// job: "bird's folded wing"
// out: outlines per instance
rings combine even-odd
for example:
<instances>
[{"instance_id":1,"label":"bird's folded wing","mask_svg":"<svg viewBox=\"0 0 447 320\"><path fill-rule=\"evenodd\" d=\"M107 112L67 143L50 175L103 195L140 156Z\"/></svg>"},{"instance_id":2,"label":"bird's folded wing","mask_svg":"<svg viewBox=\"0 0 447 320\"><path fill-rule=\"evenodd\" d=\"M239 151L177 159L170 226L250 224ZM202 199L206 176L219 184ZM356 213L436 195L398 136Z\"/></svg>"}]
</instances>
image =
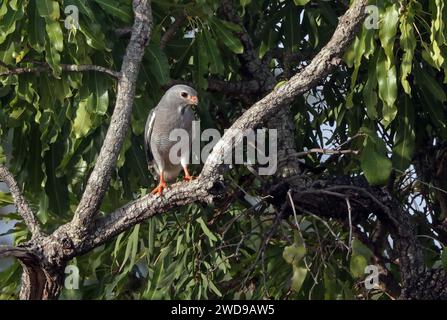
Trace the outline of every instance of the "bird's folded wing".
<instances>
[{"instance_id":1,"label":"bird's folded wing","mask_svg":"<svg viewBox=\"0 0 447 320\"><path fill-rule=\"evenodd\" d=\"M144 136L144 149L146 156L148 167L149 167L153 166L154 159L151 148L151 137L154 125L156 112L155 113L155 109L152 109L149 114L146 122Z\"/></svg>"}]
</instances>

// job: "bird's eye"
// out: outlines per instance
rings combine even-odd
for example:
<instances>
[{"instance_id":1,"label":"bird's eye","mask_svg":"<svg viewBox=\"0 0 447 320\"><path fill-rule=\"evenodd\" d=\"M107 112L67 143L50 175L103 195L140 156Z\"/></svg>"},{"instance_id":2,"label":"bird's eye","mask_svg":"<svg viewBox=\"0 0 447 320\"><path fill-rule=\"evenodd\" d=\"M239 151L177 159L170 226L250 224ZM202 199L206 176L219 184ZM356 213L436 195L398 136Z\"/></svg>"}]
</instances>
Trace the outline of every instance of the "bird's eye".
<instances>
[{"instance_id":1,"label":"bird's eye","mask_svg":"<svg viewBox=\"0 0 447 320\"><path fill-rule=\"evenodd\" d=\"M187 98L188 95L187 92L182 92L181 95L182 97Z\"/></svg>"}]
</instances>

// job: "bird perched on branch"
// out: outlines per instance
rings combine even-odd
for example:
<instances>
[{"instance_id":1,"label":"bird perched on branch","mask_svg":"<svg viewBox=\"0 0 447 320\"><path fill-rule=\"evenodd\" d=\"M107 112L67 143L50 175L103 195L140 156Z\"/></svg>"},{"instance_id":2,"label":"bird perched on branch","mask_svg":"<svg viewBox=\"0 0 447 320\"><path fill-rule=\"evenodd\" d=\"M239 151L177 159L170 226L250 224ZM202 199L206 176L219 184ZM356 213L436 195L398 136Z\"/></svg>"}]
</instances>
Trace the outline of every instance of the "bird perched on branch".
<instances>
[{"instance_id":1,"label":"bird perched on branch","mask_svg":"<svg viewBox=\"0 0 447 320\"><path fill-rule=\"evenodd\" d=\"M145 125L144 146L148 164L148 168L159 180L159 185L150 193L161 195L163 191L167 186L166 182L170 182L176 179L183 167L184 175L184 180L191 181L193 178L188 171L189 153L191 147L192 131L192 123L195 119L194 113L191 107L198 104L197 92L192 88L186 85L176 85L168 89L158 104L149 114ZM189 144L184 150L189 151L180 153L180 163L174 163L170 156L171 148L178 142L169 138L174 129L183 129L189 137Z\"/></svg>"}]
</instances>

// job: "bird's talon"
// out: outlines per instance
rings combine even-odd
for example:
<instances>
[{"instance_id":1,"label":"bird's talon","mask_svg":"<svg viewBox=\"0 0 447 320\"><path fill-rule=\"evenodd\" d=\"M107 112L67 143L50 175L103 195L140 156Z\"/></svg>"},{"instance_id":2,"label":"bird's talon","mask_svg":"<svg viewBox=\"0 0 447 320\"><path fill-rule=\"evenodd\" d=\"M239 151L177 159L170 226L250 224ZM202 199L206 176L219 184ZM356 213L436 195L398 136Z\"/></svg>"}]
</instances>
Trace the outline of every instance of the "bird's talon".
<instances>
[{"instance_id":1,"label":"bird's talon","mask_svg":"<svg viewBox=\"0 0 447 320\"><path fill-rule=\"evenodd\" d=\"M185 176L183 180L186 181L190 182L191 181L197 178L194 176L192 176L188 175L190 176Z\"/></svg>"},{"instance_id":2,"label":"bird's talon","mask_svg":"<svg viewBox=\"0 0 447 320\"><path fill-rule=\"evenodd\" d=\"M167 188L167 184L165 182L164 184L160 184L155 188L151 191L151 194L162 196L163 192L163 190Z\"/></svg>"}]
</instances>

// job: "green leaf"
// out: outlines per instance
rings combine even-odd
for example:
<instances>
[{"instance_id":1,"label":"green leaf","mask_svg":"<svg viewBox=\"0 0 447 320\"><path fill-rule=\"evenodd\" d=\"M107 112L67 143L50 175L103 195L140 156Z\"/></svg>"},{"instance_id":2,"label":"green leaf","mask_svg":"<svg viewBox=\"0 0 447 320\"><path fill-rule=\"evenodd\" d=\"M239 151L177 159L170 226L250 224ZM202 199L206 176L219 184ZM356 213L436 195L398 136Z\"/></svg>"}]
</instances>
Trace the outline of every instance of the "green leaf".
<instances>
[{"instance_id":1,"label":"green leaf","mask_svg":"<svg viewBox=\"0 0 447 320\"><path fill-rule=\"evenodd\" d=\"M196 48L196 53L194 57L194 63L196 67L197 71L195 75L195 81L199 88L206 89L208 84L206 80L208 73L208 67L209 61L207 53L205 47L205 42L206 42L203 38L203 33L197 34L195 43L196 43L195 50Z\"/></svg>"},{"instance_id":2,"label":"green leaf","mask_svg":"<svg viewBox=\"0 0 447 320\"><path fill-rule=\"evenodd\" d=\"M447 270L447 251L446 247L444 247L441 253L441 261L444 269Z\"/></svg>"},{"instance_id":3,"label":"green leaf","mask_svg":"<svg viewBox=\"0 0 447 320\"><path fill-rule=\"evenodd\" d=\"M411 162L415 147L416 134L414 125L415 125L414 121L415 119L413 106L408 96L404 96L402 104L399 108L398 119L398 126L396 130L396 134L394 138L393 156L392 158L393 166L399 170L403 171L407 169Z\"/></svg>"},{"instance_id":4,"label":"green leaf","mask_svg":"<svg viewBox=\"0 0 447 320\"><path fill-rule=\"evenodd\" d=\"M5 164L6 162L6 156L3 148L0 144L0 164Z\"/></svg>"},{"instance_id":5,"label":"green leaf","mask_svg":"<svg viewBox=\"0 0 447 320\"><path fill-rule=\"evenodd\" d=\"M363 244L363 243L356 239L354 239L352 245L352 255L350 259L350 272L354 278L360 278L365 276L365 268L367 267L368 263L373 255L370 249Z\"/></svg>"},{"instance_id":6,"label":"green leaf","mask_svg":"<svg viewBox=\"0 0 447 320\"><path fill-rule=\"evenodd\" d=\"M52 69L55 76L59 78L61 71L61 65L60 67L61 58L59 52L63 51L63 36L61 28L59 22L46 19L46 31L47 33L45 47L45 57L47 62Z\"/></svg>"},{"instance_id":7,"label":"green leaf","mask_svg":"<svg viewBox=\"0 0 447 320\"><path fill-rule=\"evenodd\" d=\"M306 254L306 250L304 244L299 244L295 243L295 244L285 247L283 253L283 257L286 262L293 265L297 265Z\"/></svg>"},{"instance_id":8,"label":"green leaf","mask_svg":"<svg viewBox=\"0 0 447 320\"><path fill-rule=\"evenodd\" d=\"M386 10L382 18L379 30L379 37L381 41L382 46L384 49L387 60L386 69L390 69L393 59L393 55L394 43L397 30L398 24L399 15L397 5L393 5L387 6Z\"/></svg>"},{"instance_id":9,"label":"green leaf","mask_svg":"<svg viewBox=\"0 0 447 320\"><path fill-rule=\"evenodd\" d=\"M305 279L306 279L307 273L307 269L303 267L299 267L295 265L293 265L293 275L291 279L291 289L296 292L299 292Z\"/></svg>"},{"instance_id":10,"label":"green leaf","mask_svg":"<svg viewBox=\"0 0 447 320\"><path fill-rule=\"evenodd\" d=\"M411 74L413 61L414 53L416 46L416 41L413 24L414 22L414 10L407 10L405 16L404 14L400 20L400 29L401 33L400 42L401 47L404 51L402 58L401 67L401 83L404 90L408 95L411 95L411 89L410 84L406 78Z\"/></svg>"},{"instance_id":11,"label":"green leaf","mask_svg":"<svg viewBox=\"0 0 447 320\"><path fill-rule=\"evenodd\" d=\"M224 65L220 56L216 41L215 40L207 29L203 29L203 40L201 36L201 41L204 41L204 45L209 59L209 68L211 72L211 73L224 75Z\"/></svg>"},{"instance_id":12,"label":"green leaf","mask_svg":"<svg viewBox=\"0 0 447 320\"><path fill-rule=\"evenodd\" d=\"M115 0L92 0L97 3L108 13L120 19L124 22L128 23L132 21L132 11L130 6L126 6L120 5L120 2Z\"/></svg>"},{"instance_id":13,"label":"green leaf","mask_svg":"<svg viewBox=\"0 0 447 320\"><path fill-rule=\"evenodd\" d=\"M303 6L310 2L310 0L294 0L295 5L299 6Z\"/></svg>"},{"instance_id":14,"label":"green leaf","mask_svg":"<svg viewBox=\"0 0 447 320\"><path fill-rule=\"evenodd\" d=\"M46 30L48 37L50 40L52 48L60 52L63 50L63 35L61 27L58 21L46 20Z\"/></svg>"},{"instance_id":15,"label":"green leaf","mask_svg":"<svg viewBox=\"0 0 447 320\"><path fill-rule=\"evenodd\" d=\"M208 284L210 288L218 297L222 297L222 294L215 285L211 279L208 279Z\"/></svg>"},{"instance_id":16,"label":"green leaf","mask_svg":"<svg viewBox=\"0 0 447 320\"><path fill-rule=\"evenodd\" d=\"M11 194L3 192L0 192L0 207L6 206L7 205L14 204L13 198L12 198Z\"/></svg>"},{"instance_id":17,"label":"green leaf","mask_svg":"<svg viewBox=\"0 0 447 320\"><path fill-rule=\"evenodd\" d=\"M397 97L397 83L396 66L386 59L386 58L382 51L381 51L378 58L377 71L377 76L379 91L379 96L383 103L383 107L382 114L385 125L390 124L394 119L397 113L397 109L395 104Z\"/></svg>"},{"instance_id":18,"label":"green leaf","mask_svg":"<svg viewBox=\"0 0 447 320\"><path fill-rule=\"evenodd\" d=\"M169 69L170 71L168 60L164 52L159 48L153 44L151 44L146 48L145 60L148 64L149 70L154 79L161 85L166 84L170 80Z\"/></svg>"},{"instance_id":19,"label":"green leaf","mask_svg":"<svg viewBox=\"0 0 447 320\"><path fill-rule=\"evenodd\" d=\"M374 56L369 63L368 70L368 79L365 85L362 93L363 95L363 100L366 106L367 115L368 115L370 119L375 120L377 119L377 106L378 102L377 91L377 76L376 67L378 54Z\"/></svg>"},{"instance_id":20,"label":"green leaf","mask_svg":"<svg viewBox=\"0 0 447 320\"><path fill-rule=\"evenodd\" d=\"M346 104L347 108L353 108L353 97L355 92L356 84L357 79L360 66L365 50L365 41L367 30L363 29L360 36L356 37L353 45L351 51L350 49L351 54L347 55L348 56L347 60L349 65L349 61L354 67L354 70L351 77L351 84L350 91L346 99Z\"/></svg>"},{"instance_id":21,"label":"green leaf","mask_svg":"<svg viewBox=\"0 0 447 320\"><path fill-rule=\"evenodd\" d=\"M138 238L140 226L138 223L134 228L127 241L126 249L124 258L120 268L121 270L129 259L130 257L130 262L129 267L132 267L135 263L138 246Z\"/></svg>"},{"instance_id":22,"label":"green leaf","mask_svg":"<svg viewBox=\"0 0 447 320\"><path fill-rule=\"evenodd\" d=\"M73 5L77 7L79 9L79 13L86 17L92 22L96 21L95 18L94 14L87 1L91 1L89 0L64 0L64 4L66 8L69 5Z\"/></svg>"},{"instance_id":23,"label":"green leaf","mask_svg":"<svg viewBox=\"0 0 447 320\"><path fill-rule=\"evenodd\" d=\"M84 36L85 36L87 44L91 47L97 50L105 50L110 51L110 50L106 45L105 40L105 36L101 29L101 25L100 25L96 23L91 23L87 24L81 19L80 18L79 25L79 29Z\"/></svg>"},{"instance_id":24,"label":"green leaf","mask_svg":"<svg viewBox=\"0 0 447 320\"><path fill-rule=\"evenodd\" d=\"M212 29L228 48L232 51L237 54L241 54L245 51L241 42L238 38L234 36L232 32L236 30L231 30L231 24L223 22L222 20L213 17L210 21L212 25Z\"/></svg>"},{"instance_id":25,"label":"green leaf","mask_svg":"<svg viewBox=\"0 0 447 320\"><path fill-rule=\"evenodd\" d=\"M88 98L79 102L79 105L77 110L75 119L73 124L72 131L76 139L78 139L87 135L90 131L92 127L92 121L91 116L88 110L87 103L88 105Z\"/></svg>"},{"instance_id":26,"label":"green leaf","mask_svg":"<svg viewBox=\"0 0 447 320\"><path fill-rule=\"evenodd\" d=\"M368 264L366 259L365 257L361 255L357 255L353 254L350 259L350 271L353 277L355 278L359 278L365 275L364 271Z\"/></svg>"},{"instance_id":27,"label":"green leaf","mask_svg":"<svg viewBox=\"0 0 447 320\"><path fill-rule=\"evenodd\" d=\"M101 116L106 114L109 104L109 100L108 87L109 89L107 78L103 75L97 72L93 72L89 78L88 82L90 90L93 94L92 98L93 100L92 106L92 110L96 114Z\"/></svg>"},{"instance_id":28,"label":"green leaf","mask_svg":"<svg viewBox=\"0 0 447 320\"><path fill-rule=\"evenodd\" d=\"M45 192L47 193L49 200L49 208L54 215L65 216L69 213L69 200L68 185L66 177L56 177L56 169L60 159L62 155L60 147L57 149L53 146L47 153L45 161L46 164L47 180L45 184Z\"/></svg>"},{"instance_id":29,"label":"green leaf","mask_svg":"<svg viewBox=\"0 0 447 320\"><path fill-rule=\"evenodd\" d=\"M49 215L49 199L45 192L41 192L40 196L39 197L39 208L37 214L37 216L42 223L42 224L46 225L48 221L50 216Z\"/></svg>"},{"instance_id":30,"label":"green leaf","mask_svg":"<svg viewBox=\"0 0 447 320\"><path fill-rule=\"evenodd\" d=\"M36 2L37 8L39 13L41 17L49 18L56 21L60 18L60 11L59 4L57 1L51 0L35 0Z\"/></svg>"},{"instance_id":31,"label":"green leaf","mask_svg":"<svg viewBox=\"0 0 447 320\"><path fill-rule=\"evenodd\" d=\"M368 181L372 185L378 185L385 184L387 181L391 172L392 167L392 163L387 156L385 142L377 136L375 131L364 128L360 130L367 134L367 135L364 141L364 146L360 157L361 167Z\"/></svg>"},{"instance_id":32,"label":"green leaf","mask_svg":"<svg viewBox=\"0 0 447 320\"><path fill-rule=\"evenodd\" d=\"M2 17L0 19L1 23L0 24L0 44L4 42L9 34L13 33L16 29L16 24L19 20L23 18L24 15L23 0L19 0L21 1L18 4L18 10L8 10L6 14ZM4 2L6 8L7 1Z\"/></svg>"},{"instance_id":33,"label":"green leaf","mask_svg":"<svg viewBox=\"0 0 447 320\"><path fill-rule=\"evenodd\" d=\"M442 0L435 0L431 2L432 20L432 24L430 30L431 31L430 38L431 42L430 47L431 47L429 52L432 59L434 63L436 68L439 69L445 62L445 55L441 52L446 43L445 30L445 25L444 23L446 19L445 6L445 2Z\"/></svg>"},{"instance_id":34,"label":"green leaf","mask_svg":"<svg viewBox=\"0 0 447 320\"><path fill-rule=\"evenodd\" d=\"M430 92L433 97L437 100L442 103L447 101L447 96L445 92L439 83L439 82L434 79L432 75L424 70L423 70L418 66L416 64L414 72L416 79L417 83L422 87L428 92Z\"/></svg>"},{"instance_id":35,"label":"green leaf","mask_svg":"<svg viewBox=\"0 0 447 320\"><path fill-rule=\"evenodd\" d=\"M284 23L283 25L284 31L284 37L285 47L293 52L295 52L299 44L300 38L300 26L299 28L300 10L295 6L291 5L287 7Z\"/></svg>"},{"instance_id":36,"label":"green leaf","mask_svg":"<svg viewBox=\"0 0 447 320\"><path fill-rule=\"evenodd\" d=\"M202 229L202 230L211 242L216 242L217 240L216 236L212 233L204 221L202 217L200 217L195 221L197 221Z\"/></svg>"},{"instance_id":37,"label":"green leaf","mask_svg":"<svg viewBox=\"0 0 447 320\"><path fill-rule=\"evenodd\" d=\"M29 15L28 15L30 20L28 26L28 35L29 33L28 41L31 47L38 52L42 52L44 50L45 42L45 20L40 16L38 11L36 5L35 1L30 1L28 9Z\"/></svg>"}]
</instances>

